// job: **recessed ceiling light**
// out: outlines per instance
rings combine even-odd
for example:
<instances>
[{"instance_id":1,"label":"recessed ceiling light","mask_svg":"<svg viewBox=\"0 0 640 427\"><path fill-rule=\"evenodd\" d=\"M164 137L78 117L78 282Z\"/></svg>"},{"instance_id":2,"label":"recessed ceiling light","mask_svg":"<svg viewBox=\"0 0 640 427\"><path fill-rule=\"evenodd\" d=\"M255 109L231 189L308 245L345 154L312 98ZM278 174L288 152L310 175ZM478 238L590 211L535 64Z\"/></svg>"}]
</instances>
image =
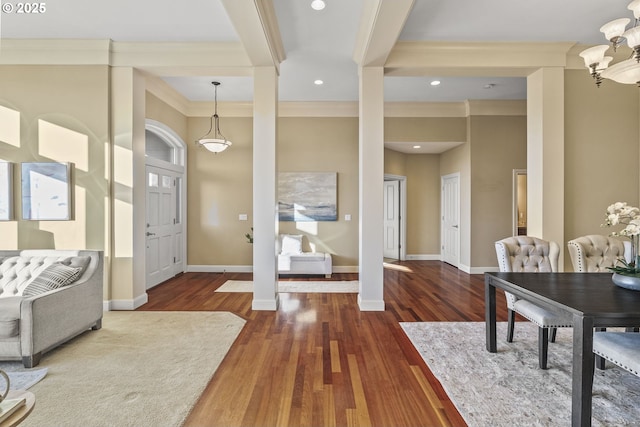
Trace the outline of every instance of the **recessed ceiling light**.
<instances>
[{"instance_id":1,"label":"recessed ceiling light","mask_svg":"<svg viewBox=\"0 0 640 427\"><path fill-rule=\"evenodd\" d=\"M422 147L419 145L414 145L413 148L415 149L419 149Z\"/></svg>"},{"instance_id":2,"label":"recessed ceiling light","mask_svg":"<svg viewBox=\"0 0 640 427\"><path fill-rule=\"evenodd\" d=\"M432 86L437 86L441 84L441 81L437 80L433 80L435 81L431 81L430 84Z\"/></svg>"},{"instance_id":3,"label":"recessed ceiling light","mask_svg":"<svg viewBox=\"0 0 640 427\"><path fill-rule=\"evenodd\" d=\"M313 0L311 3L311 7L315 10L319 11L324 9L326 5L324 1L322 0Z\"/></svg>"},{"instance_id":4,"label":"recessed ceiling light","mask_svg":"<svg viewBox=\"0 0 640 427\"><path fill-rule=\"evenodd\" d=\"M323 80L318 79L314 81L314 84L317 85L322 85L324 83Z\"/></svg>"}]
</instances>

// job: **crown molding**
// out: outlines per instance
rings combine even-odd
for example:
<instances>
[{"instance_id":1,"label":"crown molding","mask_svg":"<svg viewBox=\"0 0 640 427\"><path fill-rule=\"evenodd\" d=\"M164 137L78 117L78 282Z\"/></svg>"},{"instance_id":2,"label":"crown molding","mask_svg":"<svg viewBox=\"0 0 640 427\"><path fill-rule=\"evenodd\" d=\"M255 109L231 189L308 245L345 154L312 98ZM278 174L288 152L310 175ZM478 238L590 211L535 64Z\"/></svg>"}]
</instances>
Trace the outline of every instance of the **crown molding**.
<instances>
[{"instance_id":1,"label":"crown molding","mask_svg":"<svg viewBox=\"0 0 640 427\"><path fill-rule=\"evenodd\" d=\"M466 116L527 116L527 100L468 100L464 103L466 111Z\"/></svg>"},{"instance_id":2,"label":"crown molding","mask_svg":"<svg viewBox=\"0 0 640 427\"><path fill-rule=\"evenodd\" d=\"M466 117L466 112L465 104L461 102L385 102L384 107L384 117Z\"/></svg>"},{"instance_id":3,"label":"crown molding","mask_svg":"<svg viewBox=\"0 0 640 427\"><path fill-rule=\"evenodd\" d=\"M318 102L280 102L278 107L279 117L358 117L359 113L359 106L357 101L322 101Z\"/></svg>"},{"instance_id":4,"label":"crown molding","mask_svg":"<svg viewBox=\"0 0 640 427\"><path fill-rule=\"evenodd\" d=\"M152 72L158 75L204 75L211 74L212 69L240 70L245 69L244 75L250 74L252 65L240 42L197 42L175 43L150 43L112 42L111 65L116 66L129 66Z\"/></svg>"},{"instance_id":5,"label":"crown molding","mask_svg":"<svg viewBox=\"0 0 640 427\"><path fill-rule=\"evenodd\" d=\"M110 51L112 42L108 39L0 39L0 64L21 65L109 65L111 61Z\"/></svg>"},{"instance_id":6,"label":"crown molding","mask_svg":"<svg viewBox=\"0 0 640 427\"><path fill-rule=\"evenodd\" d=\"M389 70L389 75L414 75L418 72L423 73L441 73L445 70L454 70L459 75L482 75L489 73L500 76L526 76L535 70L542 67L564 67L567 62L567 53L576 44L568 42L546 43L516 43L510 42L472 43L399 41L395 46L385 64L385 68Z\"/></svg>"},{"instance_id":7,"label":"crown molding","mask_svg":"<svg viewBox=\"0 0 640 427\"><path fill-rule=\"evenodd\" d=\"M181 94L163 80L154 76L146 75L145 82L146 90L185 116L189 116L190 102Z\"/></svg>"}]
</instances>

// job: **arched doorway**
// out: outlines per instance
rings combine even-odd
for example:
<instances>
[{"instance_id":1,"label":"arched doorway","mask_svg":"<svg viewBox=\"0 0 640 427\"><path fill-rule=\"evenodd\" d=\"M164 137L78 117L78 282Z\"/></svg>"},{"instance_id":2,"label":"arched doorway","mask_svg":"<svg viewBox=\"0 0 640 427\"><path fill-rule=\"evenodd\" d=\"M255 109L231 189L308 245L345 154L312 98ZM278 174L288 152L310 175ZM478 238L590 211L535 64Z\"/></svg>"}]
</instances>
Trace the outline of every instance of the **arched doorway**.
<instances>
[{"instance_id":1,"label":"arched doorway","mask_svg":"<svg viewBox=\"0 0 640 427\"><path fill-rule=\"evenodd\" d=\"M146 195L145 270L146 290L186 270L186 143L171 128L158 121L147 119L145 123Z\"/></svg>"}]
</instances>

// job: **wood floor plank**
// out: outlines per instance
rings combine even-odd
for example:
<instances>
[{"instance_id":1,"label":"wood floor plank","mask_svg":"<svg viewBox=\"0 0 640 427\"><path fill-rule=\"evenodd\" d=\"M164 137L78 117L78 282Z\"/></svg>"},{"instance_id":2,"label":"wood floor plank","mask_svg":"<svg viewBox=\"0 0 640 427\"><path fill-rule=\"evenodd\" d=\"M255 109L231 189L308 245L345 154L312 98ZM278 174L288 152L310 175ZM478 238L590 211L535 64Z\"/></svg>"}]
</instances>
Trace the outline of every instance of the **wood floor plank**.
<instances>
[{"instance_id":1,"label":"wood floor plank","mask_svg":"<svg viewBox=\"0 0 640 427\"><path fill-rule=\"evenodd\" d=\"M223 426L351 426L465 426L464 421L440 385L400 327L400 322L433 321L484 321L484 275L470 275L439 261L408 261L384 264L384 290L385 310L381 312L360 312L356 294L316 294L294 293L280 294L280 309L272 312L252 310L252 293L214 293L227 280L251 280L251 273L185 273L149 290L149 301L138 310L229 311L245 319L246 324L183 425L196 427ZM498 321L506 321L506 306L503 293L497 292ZM357 274L335 273L334 280L358 280Z\"/></svg>"}]
</instances>

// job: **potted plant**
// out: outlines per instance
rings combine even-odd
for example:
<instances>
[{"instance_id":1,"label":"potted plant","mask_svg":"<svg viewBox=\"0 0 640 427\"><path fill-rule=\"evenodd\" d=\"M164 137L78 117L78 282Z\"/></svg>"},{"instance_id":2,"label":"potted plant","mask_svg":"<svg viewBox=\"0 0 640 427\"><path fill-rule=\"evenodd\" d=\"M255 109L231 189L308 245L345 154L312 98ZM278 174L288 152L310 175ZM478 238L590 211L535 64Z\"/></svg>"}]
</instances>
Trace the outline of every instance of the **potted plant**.
<instances>
[{"instance_id":1,"label":"potted plant","mask_svg":"<svg viewBox=\"0 0 640 427\"><path fill-rule=\"evenodd\" d=\"M640 256L638 253L638 249L640 237L640 209L634 206L630 206L625 202L617 202L607 207L606 219L602 227L610 227L620 225L625 227L617 232L612 232L611 236L625 237L629 238L631 245L631 254L629 263L624 258L618 260L620 265L608 268L614 273L612 279L616 285L629 289L640 290Z\"/></svg>"}]
</instances>

